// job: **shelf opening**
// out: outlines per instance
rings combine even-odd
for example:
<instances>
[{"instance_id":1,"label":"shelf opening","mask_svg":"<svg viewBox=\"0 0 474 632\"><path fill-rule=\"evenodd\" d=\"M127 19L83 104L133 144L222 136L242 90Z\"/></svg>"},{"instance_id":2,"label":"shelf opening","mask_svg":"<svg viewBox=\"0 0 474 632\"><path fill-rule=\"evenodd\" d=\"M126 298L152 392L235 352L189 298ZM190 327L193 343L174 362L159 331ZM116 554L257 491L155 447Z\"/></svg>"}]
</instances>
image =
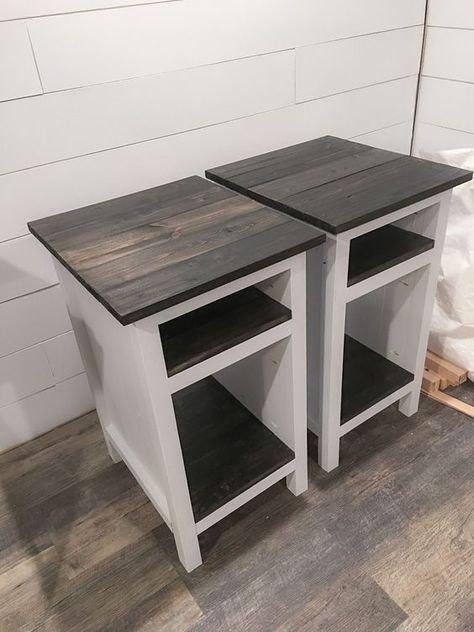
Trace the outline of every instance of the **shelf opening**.
<instances>
[{"instance_id":1,"label":"shelf opening","mask_svg":"<svg viewBox=\"0 0 474 632\"><path fill-rule=\"evenodd\" d=\"M211 357L291 319L291 310L256 287L251 286L160 325L160 331L168 376L172 376Z\"/></svg>"},{"instance_id":2,"label":"shelf opening","mask_svg":"<svg viewBox=\"0 0 474 632\"><path fill-rule=\"evenodd\" d=\"M294 459L294 452L270 430L221 384L213 377L208 377L174 394L173 400L195 521L201 520L254 485Z\"/></svg>"}]
</instances>

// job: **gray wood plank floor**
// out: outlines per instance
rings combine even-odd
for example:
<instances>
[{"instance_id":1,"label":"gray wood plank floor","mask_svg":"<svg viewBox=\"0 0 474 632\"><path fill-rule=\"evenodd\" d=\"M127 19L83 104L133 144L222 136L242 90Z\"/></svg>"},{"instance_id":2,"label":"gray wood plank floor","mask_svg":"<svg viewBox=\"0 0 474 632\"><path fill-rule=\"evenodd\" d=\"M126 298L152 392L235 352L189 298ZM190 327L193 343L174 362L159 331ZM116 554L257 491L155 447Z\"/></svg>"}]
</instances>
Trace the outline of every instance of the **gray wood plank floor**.
<instances>
[{"instance_id":1,"label":"gray wood plank floor","mask_svg":"<svg viewBox=\"0 0 474 632\"><path fill-rule=\"evenodd\" d=\"M105 450L95 413L82 417L16 449L0 455L0 632L139 631L301 631L424 632L473 630L474 506L473 471L474 421L423 397L419 413L412 419L403 418L393 406L343 438L341 468L328 475L310 461L310 491L297 499L282 485L277 485L201 536L204 565L188 576L178 562L171 535L123 464L112 464ZM474 401L474 385L458 387L457 395L467 401Z\"/></svg>"}]
</instances>

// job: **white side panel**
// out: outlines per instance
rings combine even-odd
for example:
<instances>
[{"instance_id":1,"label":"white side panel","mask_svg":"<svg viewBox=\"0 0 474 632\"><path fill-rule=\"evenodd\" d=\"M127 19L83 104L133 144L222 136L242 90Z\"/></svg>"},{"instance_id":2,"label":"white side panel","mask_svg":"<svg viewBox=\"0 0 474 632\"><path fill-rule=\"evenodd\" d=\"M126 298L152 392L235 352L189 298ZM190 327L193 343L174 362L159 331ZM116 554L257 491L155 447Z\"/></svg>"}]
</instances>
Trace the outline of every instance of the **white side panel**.
<instances>
[{"instance_id":1,"label":"white side panel","mask_svg":"<svg viewBox=\"0 0 474 632\"><path fill-rule=\"evenodd\" d=\"M52 386L56 383L43 345L38 345L7 356L0 359L0 407L5 406L39 391Z\"/></svg>"},{"instance_id":2,"label":"white side panel","mask_svg":"<svg viewBox=\"0 0 474 632\"><path fill-rule=\"evenodd\" d=\"M123 327L79 283L74 277L57 263L58 272L61 276L61 283L67 297L67 303L83 362L87 372L101 424L106 428L110 426L116 429L132 454L139 458L144 470L155 480L162 480L159 458L154 449L152 423L145 410L142 389L146 388L138 380L131 334L131 326Z\"/></svg>"},{"instance_id":3,"label":"white side panel","mask_svg":"<svg viewBox=\"0 0 474 632\"><path fill-rule=\"evenodd\" d=\"M465 83L422 77L417 112L417 120L421 123L428 123L467 132L474 133L474 84Z\"/></svg>"},{"instance_id":4,"label":"white side panel","mask_svg":"<svg viewBox=\"0 0 474 632\"><path fill-rule=\"evenodd\" d=\"M0 20L15 20L21 18L77 12L109 8L124 7L131 5L155 3L179 0L66 0L29 0L2 0L0 7Z\"/></svg>"},{"instance_id":5,"label":"white side panel","mask_svg":"<svg viewBox=\"0 0 474 632\"><path fill-rule=\"evenodd\" d=\"M71 329L71 325L60 287L55 286L50 288L9 301L0 304L0 357L20 350L65 332Z\"/></svg>"},{"instance_id":6,"label":"white side panel","mask_svg":"<svg viewBox=\"0 0 474 632\"><path fill-rule=\"evenodd\" d=\"M79 207L147 188L196 173L202 173L207 168L327 134L351 137L412 119L417 79L412 77L330 97L234 121L160 139L32 169L0 177L0 195L6 208L14 208L16 212L0 217L0 234L14 236L27 233L26 221ZM77 186L85 182L88 186Z\"/></svg>"},{"instance_id":7,"label":"white side panel","mask_svg":"<svg viewBox=\"0 0 474 632\"><path fill-rule=\"evenodd\" d=\"M72 157L139 142L290 105L293 101L294 89L293 71L294 65L294 52L288 51L178 72L45 95L35 99L27 99L0 104L0 118L5 124L0 127L0 172L5 173Z\"/></svg>"},{"instance_id":8,"label":"white side panel","mask_svg":"<svg viewBox=\"0 0 474 632\"><path fill-rule=\"evenodd\" d=\"M8 300L57 284L57 277L49 254L45 249L33 236L28 235L14 240L5 242L0 244L0 302Z\"/></svg>"},{"instance_id":9,"label":"white side panel","mask_svg":"<svg viewBox=\"0 0 474 632\"><path fill-rule=\"evenodd\" d=\"M0 24L0 101L38 94L42 92L41 84L38 76L25 22L21 22Z\"/></svg>"},{"instance_id":10,"label":"white side panel","mask_svg":"<svg viewBox=\"0 0 474 632\"><path fill-rule=\"evenodd\" d=\"M368 85L416 74L419 69L423 31L422 27L411 28L318 44L297 49L296 54L296 101L303 101L314 99Z\"/></svg>"},{"instance_id":11,"label":"white side panel","mask_svg":"<svg viewBox=\"0 0 474 632\"><path fill-rule=\"evenodd\" d=\"M474 29L474 3L470 0L429 0L428 5L428 16L427 23L431 25L450 27L465 28Z\"/></svg>"},{"instance_id":12,"label":"white side panel","mask_svg":"<svg viewBox=\"0 0 474 632\"><path fill-rule=\"evenodd\" d=\"M353 137L352 140L390 151L397 152L409 155L410 151L412 132L412 121L389 127Z\"/></svg>"},{"instance_id":13,"label":"white side panel","mask_svg":"<svg viewBox=\"0 0 474 632\"><path fill-rule=\"evenodd\" d=\"M234 0L219 2L212 0L194 0L184 2L155 4L111 11L98 11L36 19L31 22L30 31L44 85L46 91L76 87L228 60L371 32L422 24L424 12L424 0L364 0L356 3L345 0L300 0L296 8L293 0L259 0L251 3Z\"/></svg>"},{"instance_id":14,"label":"white side panel","mask_svg":"<svg viewBox=\"0 0 474 632\"><path fill-rule=\"evenodd\" d=\"M474 147L474 133L465 132L423 123L417 123L415 130L414 145L414 154L419 155L420 151L424 150L429 151L435 151L462 148L470 148Z\"/></svg>"},{"instance_id":15,"label":"white side panel","mask_svg":"<svg viewBox=\"0 0 474 632\"><path fill-rule=\"evenodd\" d=\"M57 426L92 410L94 406L85 374L81 374L5 407L0 408L0 446L2 450L10 448L27 441Z\"/></svg>"},{"instance_id":16,"label":"white side panel","mask_svg":"<svg viewBox=\"0 0 474 632\"><path fill-rule=\"evenodd\" d=\"M423 64L423 75L438 78L474 83L474 30L436 28L427 28L427 34Z\"/></svg>"}]
</instances>

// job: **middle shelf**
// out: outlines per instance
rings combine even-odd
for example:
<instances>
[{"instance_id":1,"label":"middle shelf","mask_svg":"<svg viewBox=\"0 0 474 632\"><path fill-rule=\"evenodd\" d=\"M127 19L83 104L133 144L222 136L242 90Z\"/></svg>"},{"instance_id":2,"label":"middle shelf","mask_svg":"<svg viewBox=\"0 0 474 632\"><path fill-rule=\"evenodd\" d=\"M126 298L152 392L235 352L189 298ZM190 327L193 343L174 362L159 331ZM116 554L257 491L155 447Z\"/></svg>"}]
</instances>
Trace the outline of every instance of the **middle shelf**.
<instances>
[{"instance_id":1,"label":"middle shelf","mask_svg":"<svg viewBox=\"0 0 474 632\"><path fill-rule=\"evenodd\" d=\"M291 310L268 296L255 287L251 286L160 325L160 331L168 375L170 377L236 345L291 319Z\"/></svg>"},{"instance_id":2,"label":"middle shelf","mask_svg":"<svg viewBox=\"0 0 474 632\"><path fill-rule=\"evenodd\" d=\"M355 238L351 241L350 248L348 279L347 283L349 287L387 269L433 248L434 244L433 240L417 233L389 224Z\"/></svg>"},{"instance_id":3,"label":"middle shelf","mask_svg":"<svg viewBox=\"0 0 474 632\"><path fill-rule=\"evenodd\" d=\"M377 353L373 351L350 336L345 335L344 342L344 355L342 389L341 418L341 425L409 383L414 380L414 375Z\"/></svg>"},{"instance_id":4,"label":"middle shelf","mask_svg":"<svg viewBox=\"0 0 474 632\"><path fill-rule=\"evenodd\" d=\"M194 516L196 523L287 464L294 460L294 453L213 377L208 377L174 394L173 401Z\"/></svg>"}]
</instances>

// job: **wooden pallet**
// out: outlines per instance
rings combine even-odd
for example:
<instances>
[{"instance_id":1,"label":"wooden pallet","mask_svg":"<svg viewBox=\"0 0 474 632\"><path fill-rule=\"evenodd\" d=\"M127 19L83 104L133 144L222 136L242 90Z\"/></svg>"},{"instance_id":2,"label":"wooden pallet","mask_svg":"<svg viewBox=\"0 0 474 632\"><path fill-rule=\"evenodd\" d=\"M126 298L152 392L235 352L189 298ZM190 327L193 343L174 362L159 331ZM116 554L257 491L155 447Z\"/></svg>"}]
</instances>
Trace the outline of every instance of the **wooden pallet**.
<instances>
[{"instance_id":1,"label":"wooden pallet","mask_svg":"<svg viewBox=\"0 0 474 632\"><path fill-rule=\"evenodd\" d=\"M457 366L432 352L427 351L425 362L424 374L422 384L422 392L431 398L462 413L474 418L474 406L468 404L442 391L449 386L457 386L463 383L467 380L467 371Z\"/></svg>"}]
</instances>

